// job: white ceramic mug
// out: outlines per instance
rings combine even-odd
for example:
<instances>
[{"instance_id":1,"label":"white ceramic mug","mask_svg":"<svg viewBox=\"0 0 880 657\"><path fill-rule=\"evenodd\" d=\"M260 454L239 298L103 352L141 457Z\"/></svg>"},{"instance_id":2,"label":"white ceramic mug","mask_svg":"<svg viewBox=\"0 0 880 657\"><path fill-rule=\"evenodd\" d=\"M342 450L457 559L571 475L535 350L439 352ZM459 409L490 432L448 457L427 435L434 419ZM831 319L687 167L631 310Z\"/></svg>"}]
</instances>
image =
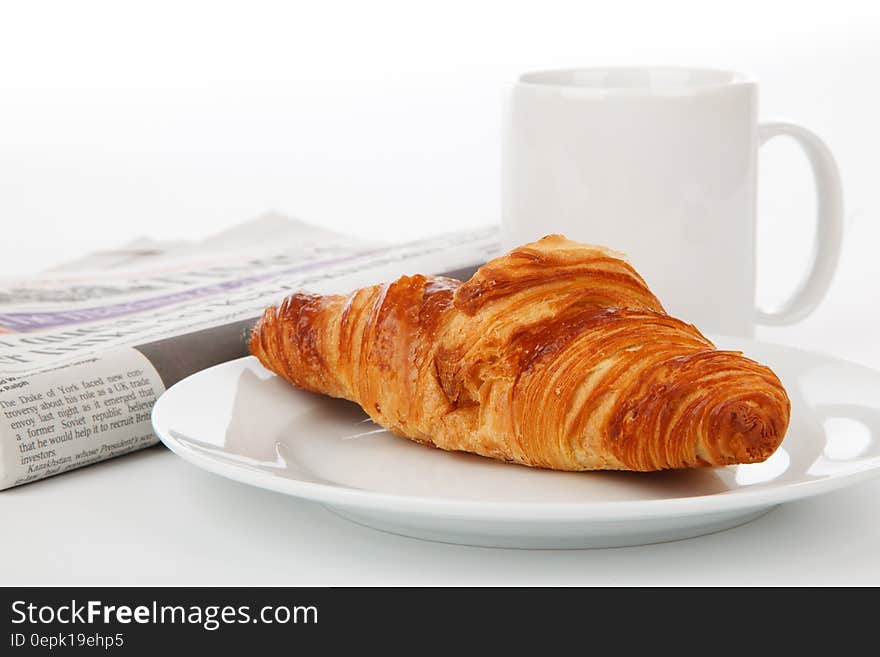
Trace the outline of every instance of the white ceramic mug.
<instances>
[{"instance_id":1,"label":"white ceramic mug","mask_svg":"<svg viewBox=\"0 0 880 657\"><path fill-rule=\"evenodd\" d=\"M752 336L755 323L780 325L800 320L814 309L827 291L837 264L842 236L842 194L839 174L830 150L814 133L788 122L757 123L758 89L756 80L741 73L713 70L666 68L614 68L535 72L521 76L509 104L504 137L502 214L503 238L509 248L557 231L579 241L600 244L625 253L670 313L708 332ZM778 135L790 136L801 145L812 166L816 182L818 225L812 266L795 294L776 312L763 311L755 307L755 219L758 146Z\"/></svg>"}]
</instances>

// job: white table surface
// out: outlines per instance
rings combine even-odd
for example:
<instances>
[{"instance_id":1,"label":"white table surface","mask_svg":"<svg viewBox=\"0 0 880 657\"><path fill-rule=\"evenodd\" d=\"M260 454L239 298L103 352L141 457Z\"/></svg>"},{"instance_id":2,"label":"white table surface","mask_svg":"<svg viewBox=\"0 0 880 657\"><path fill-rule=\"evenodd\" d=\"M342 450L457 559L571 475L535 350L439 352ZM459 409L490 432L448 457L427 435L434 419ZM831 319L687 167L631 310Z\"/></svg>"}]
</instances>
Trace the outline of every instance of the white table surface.
<instances>
[{"instance_id":1,"label":"white table surface","mask_svg":"<svg viewBox=\"0 0 880 657\"><path fill-rule=\"evenodd\" d=\"M426 542L388 534L350 523L317 505L219 478L190 465L161 446L0 493L0 517L8 531L0 545L0 585L448 585L641 585L880 584L880 478L824 496L785 505L747 525L708 536L671 543L629 548L570 551L528 551L478 548ZM794 327L759 329L757 338L827 352L880 369L878 287L871 283L878 267L872 252L880 234L878 225L860 221L849 229L840 268L827 298L813 315ZM775 264L781 270L796 266L785 261Z\"/></svg>"},{"instance_id":2,"label":"white table surface","mask_svg":"<svg viewBox=\"0 0 880 657\"><path fill-rule=\"evenodd\" d=\"M758 585L763 584L880 585L880 478L816 498L785 505L746 525L712 535L677 542L630 548L563 551L531 551L479 548L433 543L387 534L345 521L318 505L236 483L197 469L160 446L0 493L0 515L7 530L0 547L0 585L550 585ZM863 222L848 233L840 268L827 298L813 315L794 327L758 330L758 338L827 352L880 369L878 288L865 282L878 267L871 253L880 229Z\"/></svg>"},{"instance_id":3,"label":"white table surface","mask_svg":"<svg viewBox=\"0 0 880 657\"><path fill-rule=\"evenodd\" d=\"M192 467L161 446L0 493L0 515L7 530L0 545L0 585L106 585L129 584L168 585L540 585L749 585L772 584L880 585L880 478L830 494L782 506L747 525L708 536L664 544L628 548L570 551L528 551L479 548L432 543L388 534L349 523L317 505L227 480ZM878 267L870 253L880 228L863 222L847 235L841 265L830 293L816 313L794 327L758 330L758 338L827 352L880 369L878 287L866 282Z\"/></svg>"},{"instance_id":4,"label":"white table surface","mask_svg":"<svg viewBox=\"0 0 880 657\"><path fill-rule=\"evenodd\" d=\"M745 526L694 539L640 547L592 550L520 550L477 548L427 542L383 533L345 521L319 506L226 480L192 467L161 446L0 494L0 512L8 529L0 551L0 583L7 585L116 585L120 584L181 585L641 585L880 584L880 479L823 496L782 506Z\"/></svg>"}]
</instances>

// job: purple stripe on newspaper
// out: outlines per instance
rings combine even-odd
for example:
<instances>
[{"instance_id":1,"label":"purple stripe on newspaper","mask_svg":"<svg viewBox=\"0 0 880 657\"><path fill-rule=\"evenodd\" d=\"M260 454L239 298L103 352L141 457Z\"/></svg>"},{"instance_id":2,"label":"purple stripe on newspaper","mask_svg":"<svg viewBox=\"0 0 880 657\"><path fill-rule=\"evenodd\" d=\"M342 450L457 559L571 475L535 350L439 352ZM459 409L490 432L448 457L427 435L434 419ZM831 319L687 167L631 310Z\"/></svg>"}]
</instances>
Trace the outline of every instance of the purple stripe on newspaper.
<instances>
[{"instance_id":1,"label":"purple stripe on newspaper","mask_svg":"<svg viewBox=\"0 0 880 657\"><path fill-rule=\"evenodd\" d=\"M247 277L146 299L89 308L66 311L21 313L0 313L0 327L17 332L27 332L120 317L196 300L231 291L256 283L276 278L322 269L399 249L399 246L365 251L347 256L321 261L264 274Z\"/></svg>"}]
</instances>

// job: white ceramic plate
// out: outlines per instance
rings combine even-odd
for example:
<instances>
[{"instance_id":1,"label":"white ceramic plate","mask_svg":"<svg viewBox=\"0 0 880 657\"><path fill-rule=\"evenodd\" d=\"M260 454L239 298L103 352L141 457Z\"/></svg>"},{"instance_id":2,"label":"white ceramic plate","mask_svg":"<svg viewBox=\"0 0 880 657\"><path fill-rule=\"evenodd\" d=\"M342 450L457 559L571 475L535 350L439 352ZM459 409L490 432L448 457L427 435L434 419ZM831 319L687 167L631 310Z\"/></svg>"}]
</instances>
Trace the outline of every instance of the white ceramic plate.
<instances>
[{"instance_id":1,"label":"white ceramic plate","mask_svg":"<svg viewBox=\"0 0 880 657\"><path fill-rule=\"evenodd\" d=\"M792 398L792 422L783 445L765 464L654 473L565 473L533 469L467 454L442 452L392 435L372 423L357 405L298 390L261 367L255 358L243 358L202 371L171 387L155 404L152 421L157 434L172 451L201 468L228 478L320 503L349 520L387 531L432 540L487 546L555 548L622 546L679 539L729 528L760 516L778 504L840 488L880 472L880 372L819 354L754 341L715 337L717 345L738 350L774 368Z\"/></svg>"}]
</instances>

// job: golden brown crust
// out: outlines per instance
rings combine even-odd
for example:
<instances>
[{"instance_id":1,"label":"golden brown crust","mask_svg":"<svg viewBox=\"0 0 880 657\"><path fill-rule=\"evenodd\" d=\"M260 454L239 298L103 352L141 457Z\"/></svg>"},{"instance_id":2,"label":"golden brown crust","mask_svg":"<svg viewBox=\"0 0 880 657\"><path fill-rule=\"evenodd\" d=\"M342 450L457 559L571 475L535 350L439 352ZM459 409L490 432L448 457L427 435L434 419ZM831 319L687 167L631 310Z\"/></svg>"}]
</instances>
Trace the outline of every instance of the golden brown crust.
<instances>
[{"instance_id":1,"label":"golden brown crust","mask_svg":"<svg viewBox=\"0 0 880 657\"><path fill-rule=\"evenodd\" d=\"M625 469L641 471L763 461L776 450L786 432L791 404L779 380L771 370L735 352L720 351L693 326L667 315L636 271L616 253L552 235L487 263L466 283L442 277L405 276L392 283L359 289L348 296L295 294L267 310L253 331L249 349L265 366L299 387L355 401L379 424L400 435L447 450L462 450L532 466L566 470Z\"/></svg>"}]
</instances>

